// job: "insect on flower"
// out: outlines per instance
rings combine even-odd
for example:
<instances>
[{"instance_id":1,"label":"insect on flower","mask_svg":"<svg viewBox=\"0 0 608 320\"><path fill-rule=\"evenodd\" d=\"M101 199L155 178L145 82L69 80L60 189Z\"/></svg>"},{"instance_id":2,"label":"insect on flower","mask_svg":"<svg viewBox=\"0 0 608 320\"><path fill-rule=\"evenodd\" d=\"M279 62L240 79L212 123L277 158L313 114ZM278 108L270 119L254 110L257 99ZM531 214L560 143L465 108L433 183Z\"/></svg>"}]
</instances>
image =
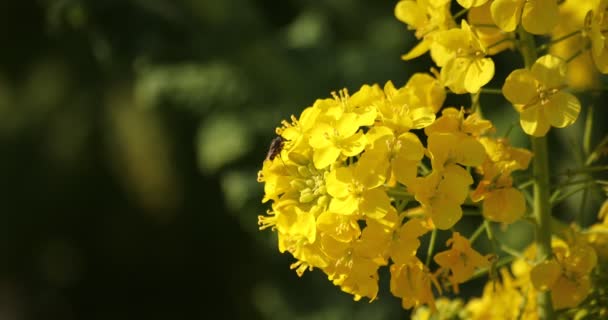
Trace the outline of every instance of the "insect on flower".
<instances>
[{"instance_id":1,"label":"insect on flower","mask_svg":"<svg viewBox=\"0 0 608 320\"><path fill-rule=\"evenodd\" d=\"M271 161L278 155L279 155L283 148L285 139L281 136L277 136L271 141L268 152L266 158L266 160L271 160Z\"/></svg>"}]
</instances>

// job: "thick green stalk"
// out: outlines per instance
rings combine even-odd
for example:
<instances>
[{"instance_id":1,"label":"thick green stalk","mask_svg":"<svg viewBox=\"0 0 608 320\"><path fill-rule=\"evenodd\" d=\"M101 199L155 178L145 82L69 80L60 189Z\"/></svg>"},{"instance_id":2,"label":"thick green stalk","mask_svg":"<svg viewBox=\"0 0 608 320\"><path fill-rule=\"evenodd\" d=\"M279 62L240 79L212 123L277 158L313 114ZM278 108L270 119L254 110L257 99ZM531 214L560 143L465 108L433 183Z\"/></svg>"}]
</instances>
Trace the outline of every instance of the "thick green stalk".
<instances>
[{"instance_id":1,"label":"thick green stalk","mask_svg":"<svg viewBox=\"0 0 608 320\"><path fill-rule=\"evenodd\" d=\"M549 201L550 197L548 150L547 141L546 137L531 137L532 150L534 154L533 161L533 170L535 179L534 186L534 206L533 210L536 221L536 234L537 262L543 261L552 257L551 242L551 206ZM520 42L520 50L523 57L526 68L531 68L537 58L535 42L534 37L526 31L520 26L518 31ZM550 292L546 291L544 292L539 292L537 301L539 310L539 315L540 319L554 319L554 315Z\"/></svg>"}]
</instances>

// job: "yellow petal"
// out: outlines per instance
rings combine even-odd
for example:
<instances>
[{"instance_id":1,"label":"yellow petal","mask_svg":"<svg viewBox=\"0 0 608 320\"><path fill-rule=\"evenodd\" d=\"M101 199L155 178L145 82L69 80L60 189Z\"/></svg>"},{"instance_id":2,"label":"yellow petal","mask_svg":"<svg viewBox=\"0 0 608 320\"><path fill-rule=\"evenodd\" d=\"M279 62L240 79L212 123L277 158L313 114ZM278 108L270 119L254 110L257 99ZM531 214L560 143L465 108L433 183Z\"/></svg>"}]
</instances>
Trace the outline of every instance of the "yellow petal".
<instances>
[{"instance_id":1,"label":"yellow petal","mask_svg":"<svg viewBox=\"0 0 608 320\"><path fill-rule=\"evenodd\" d=\"M468 68L464 80L464 87L467 92L472 93L477 93L481 87L485 85L493 78L495 70L494 63L491 58L484 58L482 59L474 59L472 64Z\"/></svg>"},{"instance_id":2,"label":"yellow petal","mask_svg":"<svg viewBox=\"0 0 608 320\"><path fill-rule=\"evenodd\" d=\"M572 308L578 306L587 296L591 290L591 283L589 277L587 276L574 279L569 279L562 276L557 280L552 289L551 295L553 304L555 309Z\"/></svg>"},{"instance_id":3,"label":"yellow petal","mask_svg":"<svg viewBox=\"0 0 608 320\"><path fill-rule=\"evenodd\" d=\"M414 179L416 178L419 161L415 160L404 160L396 159L392 163L393 172L397 181L407 186L413 183Z\"/></svg>"},{"instance_id":4,"label":"yellow petal","mask_svg":"<svg viewBox=\"0 0 608 320\"><path fill-rule=\"evenodd\" d=\"M492 3L491 10L492 16L497 26L504 31L511 32L515 30L519 22L521 17L522 7L526 0L497 0Z\"/></svg>"},{"instance_id":5,"label":"yellow petal","mask_svg":"<svg viewBox=\"0 0 608 320\"><path fill-rule=\"evenodd\" d=\"M334 198L330 201L329 210L333 212L346 215L350 215L354 213L358 210L358 200L353 197L347 197L343 199Z\"/></svg>"},{"instance_id":6,"label":"yellow petal","mask_svg":"<svg viewBox=\"0 0 608 320\"><path fill-rule=\"evenodd\" d=\"M359 237L360 233L361 233L358 225L355 219L351 216L347 216L329 212L324 212L318 216L316 222L316 228L328 235L341 242L349 242Z\"/></svg>"},{"instance_id":7,"label":"yellow petal","mask_svg":"<svg viewBox=\"0 0 608 320\"><path fill-rule=\"evenodd\" d=\"M597 255L594 249L590 246L586 244L582 244L578 245L574 245L570 247L570 253L564 261L564 266L568 271L578 275L586 275L590 273L593 268L597 265Z\"/></svg>"},{"instance_id":8,"label":"yellow petal","mask_svg":"<svg viewBox=\"0 0 608 320\"><path fill-rule=\"evenodd\" d=\"M316 148L322 148L327 147L332 145L331 141L327 138L329 134L333 133L333 128L328 124L324 122L318 122L312 131L311 129L309 143L311 147Z\"/></svg>"},{"instance_id":9,"label":"yellow petal","mask_svg":"<svg viewBox=\"0 0 608 320\"><path fill-rule=\"evenodd\" d=\"M326 181L326 187L327 191L332 197L337 198L344 198L348 196L349 192L348 190L350 181L352 181L353 177L353 170L351 169L342 167L334 170L330 172L327 176Z\"/></svg>"},{"instance_id":10,"label":"yellow petal","mask_svg":"<svg viewBox=\"0 0 608 320\"><path fill-rule=\"evenodd\" d=\"M444 85L450 89L453 92L457 94L463 94L468 92L465 86L465 80L468 70L472 64L473 60L463 57L457 57L448 61L442 69L440 74L440 78Z\"/></svg>"},{"instance_id":11,"label":"yellow petal","mask_svg":"<svg viewBox=\"0 0 608 320\"><path fill-rule=\"evenodd\" d=\"M566 76L567 66L564 60L558 57L551 55L544 55L536 60L531 69L533 76L548 89L551 88L557 88L563 85L566 81Z\"/></svg>"},{"instance_id":12,"label":"yellow petal","mask_svg":"<svg viewBox=\"0 0 608 320\"><path fill-rule=\"evenodd\" d=\"M455 203L451 200L446 197L441 197L441 196L434 199L430 212L430 216L436 228L442 230L446 230L452 227L461 219L462 215L462 210L459 204Z\"/></svg>"},{"instance_id":13,"label":"yellow petal","mask_svg":"<svg viewBox=\"0 0 608 320\"><path fill-rule=\"evenodd\" d=\"M424 54L430 49L431 41L425 38L421 41L413 48L406 54L402 55L401 58L402 59L407 61L418 57Z\"/></svg>"},{"instance_id":14,"label":"yellow petal","mask_svg":"<svg viewBox=\"0 0 608 320\"><path fill-rule=\"evenodd\" d=\"M530 278L535 288L539 290L545 291L551 289L551 288L562 274L560 265L554 260L546 260L533 267L530 273Z\"/></svg>"},{"instance_id":15,"label":"yellow petal","mask_svg":"<svg viewBox=\"0 0 608 320\"><path fill-rule=\"evenodd\" d=\"M548 121L545 117L544 113L540 105L536 105L534 106L522 111L520 114L520 124L525 133L537 137L545 136L550 129L550 125Z\"/></svg>"},{"instance_id":16,"label":"yellow petal","mask_svg":"<svg viewBox=\"0 0 608 320\"><path fill-rule=\"evenodd\" d=\"M458 3L465 8L477 7L481 6L487 2L489 0L457 0Z\"/></svg>"},{"instance_id":17,"label":"yellow petal","mask_svg":"<svg viewBox=\"0 0 608 320\"><path fill-rule=\"evenodd\" d=\"M414 0L403 0L398 2L395 8L394 13L396 18L402 22L411 26L417 28L424 26L428 21L426 13L424 9Z\"/></svg>"},{"instance_id":18,"label":"yellow petal","mask_svg":"<svg viewBox=\"0 0 608 320\"><path fill-rule=\"evenodd\" d=\"M431 45L431 57L439 67L442 67L448 63L456 54L459 48L466 48L470 41L469 32L461 29L450 29L450 30L438 32L433 35L433 42Z\"/></svg>"},{"instance_id":19,"label":"yellow petal","mask_svg":"<svg viewBox=\"0 0 608 320\"><path fill-rule=\"evenodd\" d=\"M537 94L536 89L538 82L530 71L526 69L517 69L512 72L509 75L506 79L502 89L503 94L507 100L514 104L520 104L524 105L531 102Z\"/></svg>"},{"instance_id":20,"label":"yellow petal","mask_svg":"<svg viewBox=\"0 0 608 320\"><path fill-rule=\"evenodd\" d=\"M341 151L337 148L333 146L329 146L323 148L315 149L313 156L313 161L315 168L320 169L325 168L331 164L336 161L339 156Z\"/></svg>"},{"instance_id":21,"label":"yellow petal","mask_svg":"<svg viewBox=\"0 0 608 320\"><path fill-rule=\"evenodd\" d=\"M443 178L439 184L437 192L451 201L459 205L464 202L469 193L469 187L473 182L472 175L459 165L449 164L445 168Z\"/></svg>"},{"instance_id":22,"label":"yellow petal","mask_svg":"<svg viewBox=\"0 0 608 320\"><path fill-rule=\"evenodd\" d=\"M485 149L481 143L476 139L471 137L467 137L461 139L459 143L456 147L454 153L454 157L456 162L465 166L478 166L482 164L486 157Z\"/></svg>"},{"instance_id":23,"label":"yellow petal","mask_svg":"<svg viewBox=\"0 0 608 320\"><path fill-rule=\"evenodd\" d=\"M361 130L355 134L341 141L339 146L341 147L341 153L349 157L358 155L364 150L366 143L366 137Z\"/></svg>"},{"instance_id":24,"label":"yellow petal","mask_svg":"<svg viewBox=\"0 0 608 320\"><path fill-rule=\"evenodd\" d=\"M418 137L414 134L410 132L406 132L398 137L398 143L400 144L401 150L400 148L399 158L407 160L419 160L423 158L424 154L424 148Z\"/></svg>"},{"instance_id":25,"label":"yellow petal","mask_svg":"<svg viewBox=\"0 0 608 320\"><path fill-rule=\"evenodd\" d=\"M484 217L492 221L504 223L512 223L522 217L525 212L526 207L525 202L525 198L521 192L513 188L507 188L505 189L501 189L495 190L487 194L483 203L483 213Z\"/></svg>"},{"instance_id":26,"label":"yellow petal","mask_svg":"<svg viewBox=\"0 0 608 320\"><path fill-rule=\"evenodd\" d=\"M522 16L522 24L525 30L533 34L546 34L552 31L556 25L560 17L557 2L556 0L528 0L524 6Z\"/></svg>"},{"instance_id":27,"label":"yellow petal","mask_svg":"<svg viewBox=\"0 0 608 320\"><path fill-rule=\"evenodd\" d=\"M335 129L342 138L347 138L355 134L359 128L359 124L357 122L357 115L353 113L344 113L338 120L335 124Z\"/></svg>"},{"instance_id":28,"label":"yellow petal","mask_svg":"<svg viewBox=\"0 0 608 320\"><path fill-rule=\"evenodd\" d=\"M390 199L387 195L382 188L378 188L370 190L363 192L363 199L359 206L360 210L360 213L370 218L377 219L382 219L388 212L390 208Z\"/></svg>"},{"instance_id":29,"label":"yellow petal","mask_svg":"<svg viewBox=\"0 0 608 320\"><path fill-rule=\"evenodd\" d=\"M420 107L418 108L410 109L411 128L414 129L419 129L424 128L430 125L434 122L436 117L434 109L427 107Z\"/></svg>"},{"instance_id":30,"label":"yellow petal","mask_svg":"<svg viewBox=\"0 0 608 320\"><path fill-rule=\"evenodd\" d=\"M420 98L423 105L432 109L433 119L431 122L434 121L434 114L441 109L446 98L446 93L444 88L436 78L426 73L415 73L408 81L406 84L406 88L413 90L414 95ZM413 116L411 118L415 119L419 117ZM417 128L423 128L421 127L416 127L416 123L413 125Z\"/></svg>"},{"instance_id":31,"label":"yellow petal","mask_svg":"<svg viewBox=\"0 0 608 320\"><path fill-rule=\"evenodd\" d=\"M579 114L581 106L579 100L572 94L564 92L558 92L550 97L548 102L544 106L544 112L551 125L555 127L562 128L569 126L575 122Z\"/></svg>"}]
</instances>

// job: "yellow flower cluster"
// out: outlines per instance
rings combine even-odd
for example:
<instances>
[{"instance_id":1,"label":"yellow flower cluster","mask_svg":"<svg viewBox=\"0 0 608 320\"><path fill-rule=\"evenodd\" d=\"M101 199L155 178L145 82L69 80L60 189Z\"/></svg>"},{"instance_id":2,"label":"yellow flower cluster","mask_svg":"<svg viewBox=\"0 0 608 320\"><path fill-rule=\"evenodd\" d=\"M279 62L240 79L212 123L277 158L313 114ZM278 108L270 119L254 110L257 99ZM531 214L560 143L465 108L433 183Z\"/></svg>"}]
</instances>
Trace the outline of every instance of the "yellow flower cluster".
<instances>
[{"instance_id":1,"label":"yellow flower cluster","mask_svg":"<svg viewBox=\"0 0 608 320\"><path fill-rule=\"evenodd\" d=\"M591 293L591 278L590 273L597 263L597 257L595 252L588 243L579 239L568 243L555 237L551 242L555 255L553 259L535 265L530 262L534 257L536 248L532 246L527 249L523 257L513 262L510 273L504 268L500 270L502 282L487 282L482 297L470 300L465 307L468 313L466 319L538 319L536 297L540 291L550 290L553 307L558 310L577 306Z\"/></svg>"},{"instance_id":2,"label":"yellow flower cluster","mask_svg":"<svg viewBox=\"0 0 608 320\"><path fill-rule=\"evenodd\" d=\"M489 260L471 248L470 241L455 231L447 244L452 248L434 256L440 268L433 272L416 257L420 237L435 229L445 230L453 227L462 217L462 206L469 195L474 179L466 168L475 167L483 176L474 201L484 201L484 214L495 222L510 223L521 217L525 208L520 191L512 187L511 172L528 166L530 153L520 149L509 147L504 140L492 138L493 125L476 114L465 115L465 111L447 107L437 119L435 114L443 105L445 93L438 80L427 74L415 74L402 88L396 88L389 80L384 87L365 85L351 95L344 89L330 98L318 100L290 122L284 121L276 133L283 139L282 148L273 158L265 160L258 179L264 183L265 201L272 200L272 210L259 218L261 228L272 228L278 233L279 251L290 252L298 261L291 266L301 275L307 269L318 268L324 271L332 282L357 300L364 296L375 300L378 290L378 268L390 265L391 292L402 299L403 307L409 308L423 304L434 305L433 286L439 291L438 274L445 274L454 287L470 278L475 270L489 267ZM500 200L513 203L511 210L499 210Z\"/></svg>"},{"instance_id":3,"label":"yellow flower cluster","mask_svg":"<svg viewBox=\"0 0 608 320\"><path fill-rule=\"evenodd\" d=\"M450 0L400 0L395 7L395 16L414 30L419 43L401 58L409 61L428 52L439 70L415 74L400 88L389 81L384 85L364 85L351 96L345 88L326 99L319 99L276 129L277 135L257 179L264 184L264 202L271 202L271 209L259 219L260 229L270 228L277 233L279 252L289 252L297 261L290 266L301 276L306 270L321 269L332 283L359 300L365 297L372 301L378 297L379 268L387 267L390 273L390 292L401 300L403 308L416 308L415 319L427 319L437 312L455 319L539 319L539 310L565 309L608 300L608 293L597 289L597 264L608 263L608 201L601 209L598 223L584 230L574 226L555 231L550 209L562 190L556 190L550 199L550 184L545 136L551 127L562 128L572 125L581 113L581 102L569 90L573 78L568 75L569 64L584 52L588 60L580 60L585 69L608 73L608 0L587 0L580 6L555 0L457 0L464 10L452 16ZM500 90L485 90L504 95L519 114L521 129L531 137L534 152L512 146L506 137L494 137L494 125L479 113L478 95L495 76L494 55L516 47L522 52L526 68L512 68ZM472 247L475 239L485 229L490 240L495 242L489 221L507 225L523 219L535 221L536 241L521 255L506 247L500 248L517 259L507 268L498 269L499 252L495 243L493 254L483 255ZM459 285L482 273L491 275L482 296L467 302L442 298L444 290L459 293ZM535 163L531 181L534 185L534 214L526 216L526 196L514 183L512 173L527 169L533 159ZM479 207L484 222L469 239L454 228L462 218L464 204ZM472 108L468 110L444 105L447 93L472 95ZM445 229L452 233L443 250L433 254L436 233ZM431 244L424 263L418 253L422 238L430 234ZM536 48L534 35L549 35L553 39ZM601 146L586 161L591 164L602 150ZM593 85L589 79L576 82L577 86ZM574 43L568 48L552 47L564 43ZM594 314L608 314L608 307ZM537 52L550 51L537 58Z\"/></svg>"},{"instance_id":4,"label":"yellow flower cluster","mask_svg":"<svg viewBox=\"0 0 608 320\"><path fill-rule=\"evenodd\" d=\"M526 133L533 136L544 136L551 126L562 128L570 125L577 119L580 109L580 103L576 97L566 91L568 78L566 61L572 61L588 49L593 62L599 72L608 73L608 0L596 0L592 6L574 6L572 10L567 7L561 11L563 16L572 11L586 13L585 22L570 18L560 20L560 8L557 0L458 0L459 4L468 10L468 19L461 19L459 28L449 9L451 0L400 0L394 9L396 17L416 31L416 37L422 41L402 58L406 60L415 58L430 50L431 58L440 69L440 83L456 94L477 93L494 78L495 67L491 56L514 47L518 26L533 34L548 35L558 38L557 43L579 35L584 40L549 55L539 58L532 70L520 69L513 71L505 83L503 93L521 115L521 125ZM581 79L579 74L573 81L575 85L594 85L594 81ZM584 70L588 73L593 72L583 63L578 63L574 73ZM567 30L569 35L563 36L563 30ZM575 53L571 56L557 56L559 55Z\"/></svg>"}]
</instances>

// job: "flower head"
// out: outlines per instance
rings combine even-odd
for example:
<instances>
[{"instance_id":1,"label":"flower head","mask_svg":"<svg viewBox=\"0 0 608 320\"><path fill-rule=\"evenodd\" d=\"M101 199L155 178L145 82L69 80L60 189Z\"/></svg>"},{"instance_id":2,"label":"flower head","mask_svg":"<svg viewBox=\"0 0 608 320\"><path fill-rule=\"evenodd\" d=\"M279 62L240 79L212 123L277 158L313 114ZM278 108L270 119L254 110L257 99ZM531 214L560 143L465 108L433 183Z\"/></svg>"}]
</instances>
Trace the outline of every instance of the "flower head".
<instances>
[{"instance_id":1,"label":"flower head","mask_svg":"<svg viewBox=\"0 0 608 320\"><path fill-rule=\"evenodd\" d=\"M431 48L431 55L436 64L442 68L441 73L441 79L444 84L454 92L459 94L466 93L475 93L479 91L481 87L488 83L494 77L494 61L490 58L486 57L486 51L479 39L465 20L462 20L461 28L457 28L439 32L434 36Z\"/></svg>"},{"instance_id":2,"label":"flower head","mask_svg":"<svg viewBox=\"0 0 608 320\"><path fill-rule=\"evenodd\" d=\"M452 247L449 250L441 252L435 255L434 260L443 268L451 270L450 279L454 285L465 282L467 280L471 277L476 269L490 266L488 258L481 255L471 247L469 240L461 236L458 232L454 232L452 238L447 241L447 245Z\"/></svg>"},{"instance_id":3,"label":"flower head","mask_svg":"<svg viewBox=\"0 0 608 320\"><path fill-rule=\"evenodd\" d=\"M539 58L534 64L530 70L524 69L516 69L508 76L502 89L503 94L513 105L520 114L520 123L523 129L527 134L538 137L546 134L551 126L561 128L566 127L574 123L577 118L581 108L579 100L573 94L563 91L566 87L566 63L561 59L551 55L546 55Z\"/></svg>"}]
</instances>

